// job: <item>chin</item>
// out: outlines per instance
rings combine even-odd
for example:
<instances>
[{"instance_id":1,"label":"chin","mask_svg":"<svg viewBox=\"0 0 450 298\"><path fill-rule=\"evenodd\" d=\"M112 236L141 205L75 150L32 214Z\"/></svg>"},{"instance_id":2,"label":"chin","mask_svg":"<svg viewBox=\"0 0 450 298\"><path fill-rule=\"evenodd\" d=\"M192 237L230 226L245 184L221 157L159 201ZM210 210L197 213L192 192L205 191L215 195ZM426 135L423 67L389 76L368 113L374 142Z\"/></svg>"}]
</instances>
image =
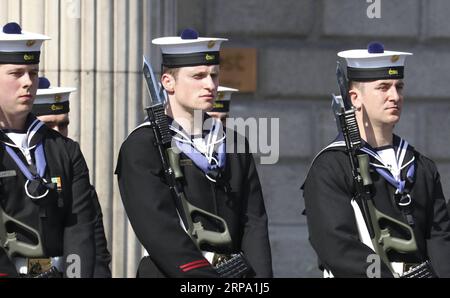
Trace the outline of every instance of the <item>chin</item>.
<instances>
[{"instance_id":1,"label":"chin","mask_svg":"<svg viewBox=\"0 0 450 298\"><path fill-rule=\"evenodd\" d=\"M213 109L213 104L205 104L203 105L202 105L199 109L205 112L207 112Z\"/></svg>"},{"instance_id":2,"label":"chin","mask_svg":"<svg viewBox=\"0 0 450 298\"><path fill-rule=\"evenodd\" d=\"M17 112L22 113L30 113L32 109L32 105L22 105L21 107L17 109Z\"/></svg>"},{"instance_id":3,"label":"chin","mask_svg":"<svg viewBox=\"0 0 450 298\"><path fill-rule=\"evenodd\" d=\"M390 117L386 122L393 125L397 124L400 120L400 116L392 116L394 117Z\"/></svg>"}]
</instances>

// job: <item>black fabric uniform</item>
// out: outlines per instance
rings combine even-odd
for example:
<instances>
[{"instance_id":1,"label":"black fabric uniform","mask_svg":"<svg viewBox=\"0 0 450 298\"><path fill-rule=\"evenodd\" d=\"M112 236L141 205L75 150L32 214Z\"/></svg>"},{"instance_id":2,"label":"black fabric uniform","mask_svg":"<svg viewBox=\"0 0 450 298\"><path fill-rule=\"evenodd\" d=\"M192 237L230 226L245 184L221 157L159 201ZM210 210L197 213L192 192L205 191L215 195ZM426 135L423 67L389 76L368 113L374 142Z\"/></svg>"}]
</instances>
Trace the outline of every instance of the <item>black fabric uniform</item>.
<instances>
[{"instance_id":1,"label":"black fabric uniform","mask_svg":"<svg viewBox=\"0 0 450 298\"><path fill-rule=\"evenodd\" d=\"M447 208L450 215L450 199L447 203Z\"/></svg>"},{"instance_id":2,"label":"black fabric uniform","mask_svg":"<svg viewBox=\"0 0 450 298\"><path fill-rule=\"evenodd\" d=\"M321 267L330 270L335 277L367 277L366 270L371 263L366 261L368 255L375 253L359 240L355 216L350 201L355 192L348 155L344 146L336 148L328 148L318 155L312 165L303 187L310 241L318 256ZM410 160L414 155L416 166L415 182L412 187L411 196L413 203L412 215L415 221L414 232L420 254L412 255L389 254L390 261L415 263L430 259L435 270L440 277L450 277L450 220L446 207L439 174L433 161L422 155L410 146L406 154L405 160ZM376 172L370 171L374 186L372 191L374 203L377 209L389 216L407 223L405 216L393 199L395 188ZM387 266L382 263L381 277L393 277ZM400 231L393 231L394 235L404 238L409 238ZM394 146L399 143L399 138L394 135ZM371 162L377 162L371 157ZM402 171L403 177L406 171Z\"/></svg>"},{"instance_id":3,"label":"black fabric uniform","mask_svg":"<svg viewBox=\"0 0 450 298\"><path fill-rule=\"evenodd\" d=\"M111 261L111 255L107 247L107 242L104 230L103 220L103 216L100 203L96 192L94 187L92 187L92 194L93 202L95 210L95 240L96 256L94 272L94 278L108 278L112 277L111 272L109 265ZM42 105L34 104L33 109L33 114L39 116L43 116L51 114L51 109L44 109L38 113L35 113L35 109ZM68 111L59 111L62 112L70 112Z\"/></svg>"},{"instance_id":4,"label":"black fabric uniform","mask_svg":"<svg viewBox=\"0 0 450 298\"><path fill-rule=\"evenodd\" d=\"M149 125L137 129L126 139L121 148L116 169L122 200L131 223L138 238L152 258L143 260L139 269L139 277L219 277L211 265L196 268L195 264L203 264L205 260L193 242L181 226L174 200L165 181L159 155L158 156L153 133ZM219 183L210 182L201 170L191 163L182 167L185 177L184 188L187 198L191 204L222 217L227 223L233 243L229 253L242 251L255 271L257 277L272 277L271 256L268 234L267 219L260 183L251 153L233 154L227 153L223 180ZM181 164L189 163L190 159L181 153ZM214 227L204 222L209 229ZM246 152L249 152L247 143Z\"/></svg>"},{"instance_id":5,"label":"black fabric uniform","mask_svg":"<svg viewBox=\"0 0 450 298\"><path fill-rule=\"evenodd\" d=\"M0 152L0 171L14 170L17 174L12 177L5 177L0 179L0 202L3 209L8 215L40 231L46 257L63 256L64 262L68 259L69 263L63 262L64 267L71 265L68 255L75 254L80 257L81 264L81 277L93 277L95 258L94 226L95 214L93 203L93 194L89 180L89 172L83 156L77 143L62 136L57 132L43 125L32 138L30 146L37 144L40 140L44 140L44 149L47 165L44 177L50 182L52 177L61 177L61 191L53 190L44 198L34 202L25 194L24 187L26 179L14 161L4 149L2 144ZM12 275L17 274L12 263L7 257L5 252L0 248L0 274L4 273ZM31 238L25 233L18 231L18 239L27 242L32 242ZM29 165L19 149L13 148L25 165ZM0 131L0 141L12 142L4 133ZM27 121L26 128L34 121L35 117L30 114ZM32 157L34 161L34 153Z\"/></svg>"},{"instance_id":6,"label":"black fabric uniform","mask_svg":"<svg viewBox=\"0 0 450 298\"><path fill-rule=\"evenodd\" d=\"M93 202L95 210L94 239L95 237L95 257L94 278L108 278L112 277L111 272L109 265L111 262L112 257L107 247L107 242L104 230L103 220L103 216L101 208L95 188L91 187Z\"/></svg>"}]
</instances>

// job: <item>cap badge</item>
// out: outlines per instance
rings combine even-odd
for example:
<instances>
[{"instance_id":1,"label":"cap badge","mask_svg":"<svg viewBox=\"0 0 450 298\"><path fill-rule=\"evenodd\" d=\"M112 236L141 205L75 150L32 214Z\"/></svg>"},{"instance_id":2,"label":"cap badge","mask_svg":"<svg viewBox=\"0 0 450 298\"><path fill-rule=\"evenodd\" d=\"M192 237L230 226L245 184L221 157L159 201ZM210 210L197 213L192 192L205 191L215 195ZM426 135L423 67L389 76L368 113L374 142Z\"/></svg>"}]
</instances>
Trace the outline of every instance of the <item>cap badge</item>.
<instances>
[{"instance_id":1,"label":"cap badge","mask_svg":"<svg viewBox=\"0 0 450 298\"><path fill-rule=\"evenodd\" d=\"M210 49L214 47L216 43L215 41L209 41L207 45L207 48Z\"/></svg>"},{"instance_id":2,"label":"cap badge","mask_svg":"<svg viewBox=\"0 0 450 298\"><path fill-rule=\"evenodd\" d=\"M390 74L388 75L398 75L398 70L393 69L389 69L388 73Z\"/></svg>"},{"instance_id":3,"label":"cap badge","mask_svg":"<svg viewBox=\"0 0 450 298\"><path fill-rule=\"evenodd\" d=\"M33 54L25 54L23 57L24 60L27 61L33 60L35 57Z\"/></svg>"},{"instance_id":4,"label":"cap badge","mask_svg":"<svg viewBox=\"0 0 450 298\"><path fill-rule=\"evenodd\" d=\"M206 60L209 61L214 60L215 59L215 55L206 54L205 57Z\"/></svg>"},{"instance_id":5,"label":"cap badge","mask_svg":"<svg viewBox=\"0 0 450 298\"><path fill-rule=\"evenodd\" d=\"M391 58L391 62L395 63L396 62L398 61L400 57L398 56L400 55L393 55Z\"/></svg>"},{"instance_id":6,"label":"cap badge","mask_svg":"<svg viewBox=\"0 0 450 298\"><path fill-rule=\"evenodd\" d=\"M51 107L51 110L54 111L58 111L63 109L63 106L61 105L57 105L53 104Z\"/></svg>"},{"instance_id":7,"label":"cap badge","mask_svg":"<svg viewBox=\"0 0 450 298\"><path fill-rule=\"evenodd\" d=\"M36 42L35 40L29 40L26 42L26 46L30 47L34 45Z\"/></svg>"}]
</instances>

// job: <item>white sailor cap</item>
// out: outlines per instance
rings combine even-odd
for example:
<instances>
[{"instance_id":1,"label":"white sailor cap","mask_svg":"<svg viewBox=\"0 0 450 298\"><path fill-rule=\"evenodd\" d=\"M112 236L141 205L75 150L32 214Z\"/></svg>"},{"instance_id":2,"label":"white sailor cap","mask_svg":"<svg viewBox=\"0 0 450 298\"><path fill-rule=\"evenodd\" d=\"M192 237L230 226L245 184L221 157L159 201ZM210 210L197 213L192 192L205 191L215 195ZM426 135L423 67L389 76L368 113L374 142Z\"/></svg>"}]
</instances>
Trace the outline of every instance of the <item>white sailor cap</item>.
<instances>
[{"instance_id":1,"label":"white sailor cap","mask_svg":"<svg viewBox=\"0 0 450 298\"><path fill-rule=\"evenodd\" d=\"M184 29L180 37L164 37L153 39L152 43L161 47L163 59L162 65L171 68L187 66L206 65L217 65L221 62L219 57L221 42L229 40L224 38L219 38L199 37L198 32L192 29Z\"/></svg>"},{"instance_id":2,"label":"white sailor cap","mask_svg":"<svg viewBox=\"0 0 450 298\"><path fill-rule=\"evenodd\" d=\"M69 99L70 93L76 91L76 88L66 87L50 87L50 81L44 77L39 77L39 85L33 106L32 113L36 116L56 114L64 114L70 111L69 103Z\"/></svg>"},{"instance_id":3,"label":"white sailor cap","mask_svg":"<svg viewBox=\"0 0 450 298\"><path fill-rule=\"evenodd\" d=\"M412 55L413 53L393 51L385 51L383 45L377 42L373 42L369 44L367 49L350 50L339 52L338 56L346 59L347 63L347 75L349 80L356 81L363 81L385 79L402 79L404 76L404 67L406 56Z\"/></svg>"},{"instance_id":4,"label":"white sailor cap","mask_svg":"<svg viewBox=\"0 0 450 298\"><path fill-rule=\"evenodd\" d=\"M22 29L18 23L10 22L3 26L0 32L0 64L38 64L40 60L40 52L43 42L50 39L49 37L44 35L22 31Z\"/></svg>"},{"instance_id":5,"label":"white sailor cap","mask_svg":"<svg viewBox=\"0 0 450 298\"><path fill-rule=\"evenodd\" d=\"M209 112L223 112L228 113L230 108L230 102L232 93L240 91L238 89L230 88L222 86L219 86L218 89L216 98L213 105L213 109Z\"/></svg>"}]
</instances>

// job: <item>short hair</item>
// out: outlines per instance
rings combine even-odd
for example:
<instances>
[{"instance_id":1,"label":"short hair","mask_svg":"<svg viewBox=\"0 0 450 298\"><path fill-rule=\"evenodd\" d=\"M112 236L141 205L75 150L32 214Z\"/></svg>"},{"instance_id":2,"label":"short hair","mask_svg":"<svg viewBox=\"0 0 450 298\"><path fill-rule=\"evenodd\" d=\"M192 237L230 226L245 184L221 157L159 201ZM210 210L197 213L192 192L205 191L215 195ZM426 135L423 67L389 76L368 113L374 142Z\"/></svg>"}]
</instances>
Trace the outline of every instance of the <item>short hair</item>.
<instances>
[{"instance_id":1,"label":"short hair","mask_svg":"<svg viewBox=\"0 0 450 298\"><path fill-rule=\"evenodd\" d=\"M354 88L358 89L359 90L363 91L363 86L365 86L361 83L364 83L359 81L354 81L350 80L348 84L349 90L353 89Z\"/></svg>"},{"instance_id":2,"label":"short hair","mask_svg":"<svg viewBox=\"0 0 450 298\"><path fill-rule=\"evenodd\" d=\"M172 75L176 80L179 70L179 68L170 68L168 67L164 66L163 65L161 74L167 74Z\"/></svg>"}]
</instances>

